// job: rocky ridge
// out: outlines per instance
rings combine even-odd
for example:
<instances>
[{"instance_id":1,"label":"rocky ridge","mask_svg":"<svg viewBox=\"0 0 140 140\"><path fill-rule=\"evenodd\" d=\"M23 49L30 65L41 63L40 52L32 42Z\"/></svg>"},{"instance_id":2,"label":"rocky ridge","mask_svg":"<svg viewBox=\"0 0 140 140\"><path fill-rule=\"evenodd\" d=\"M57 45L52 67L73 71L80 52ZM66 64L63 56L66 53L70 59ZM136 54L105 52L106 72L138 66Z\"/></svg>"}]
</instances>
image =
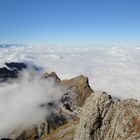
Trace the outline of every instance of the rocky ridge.
<instances>
[{"instance_id":1,"label":"rocky ridge","mask_svg":"<svg viewBox=\"0 0 140 140\"><path fill-rule=\"evenodd\" d=\"M42 106L47 106L47 109L52 110L52 113L48 116L46 116L46 120L44 120L40 123L30 127L29 129L23 130L18 129L13 132L8 138L4 138L2 139L25 140L36 140L34 139L43 140L140 140L140 102L134 99L129 99L122 101L113 98L105 92L101 92L93 91L89 85L88 78L82 75L76 77L71 79L65 80L60 79L55 72L50 73L46 73L41 77L45 79L49 78L53 78L56 84L63 86L68 89L67 91L58 101L59 104L56 105L55 102L51 102ZM16 67L16 71L20 71L17 69ZM16 62L16 66L18 65ZM14 70L12 69L10 72Z\"/></svg>"},{"instance_id":2,"label":"rocky ridge","mask_svg":"<svg viewBox=\"0 0 140 140\"><path fill-rule=\"evenodd\" d=\"M53 133L56 129L60 128L60 130L64 128L66 127L69 129L69 126L73 125L73 126L70 130L75 131L72 129L76 129L76 125L79 121L79 116L80 109L84 104L86 98L90 96L93 92L93 91L90 87L88 82L88 78L82 75L76 77L71 79L66 80L62 80L57 76L55 72L51 72L53 73L46 73L42 75L43 80L48 79L53 79L57 85L62 86L67 89L67 92L57 101L53 101L49 103L41 105L41 106L46 108L47 110L46 111L50 110L51 113L47 117L46 115L46 120L42 120L42 122L31 127L25 130L18 128L17 128L9 137L4 139L21 140L29 140L40 139L49 134ZM18 74L14 78L18 77L19 73L23 70L28 68L27 64L21 63L15 63L11 62L13 63L6 63L7 66L6 71L2 71L2 73L0 73L1 77L2 80L3 78L3 81L7 81L7 80L12 78L11 75L16 69L17 73ZM7 77L2 77L5 74L7 74L7 68L9 71L10 75L7 75ZM62 132L65 133L65 128ZM70 136L73 137L73 136L74 135Z\"/></svg>"}]
</instances>

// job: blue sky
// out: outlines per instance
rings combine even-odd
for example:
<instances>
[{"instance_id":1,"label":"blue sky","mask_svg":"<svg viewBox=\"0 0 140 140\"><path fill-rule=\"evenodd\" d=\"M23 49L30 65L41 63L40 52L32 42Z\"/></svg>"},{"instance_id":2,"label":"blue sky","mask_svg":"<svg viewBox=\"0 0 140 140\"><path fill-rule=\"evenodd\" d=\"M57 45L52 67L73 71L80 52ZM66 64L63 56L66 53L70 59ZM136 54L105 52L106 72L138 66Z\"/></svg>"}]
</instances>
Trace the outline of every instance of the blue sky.
<instances>
[{"instance_id":1,"label":"blue sky","mask_svg":"<svg viewBox=\"0 0 140 140\"><path fill-rule=\"evenodd\" d=\"M0 43L16 43L39 44L85 44L106 45L111 44L115 45L119 44L134 45L140 45L140 0L0 0Z\"/></svg>"}]
</instances>

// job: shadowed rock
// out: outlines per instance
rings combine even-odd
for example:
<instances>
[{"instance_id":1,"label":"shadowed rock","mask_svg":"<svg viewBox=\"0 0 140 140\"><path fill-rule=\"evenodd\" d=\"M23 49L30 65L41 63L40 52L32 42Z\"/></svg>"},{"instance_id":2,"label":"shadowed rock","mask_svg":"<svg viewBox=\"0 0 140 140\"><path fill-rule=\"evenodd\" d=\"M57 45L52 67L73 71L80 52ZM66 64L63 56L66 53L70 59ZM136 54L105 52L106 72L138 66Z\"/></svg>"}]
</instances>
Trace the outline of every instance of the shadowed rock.
<instances>
[{"instance_id":1,"label":"shadowed rock","mask_svg":"<svg viewBox=\"0 0 140 140\"><path fill-rule=\"evenodd\" d=\"M27 68L27 65L24 63L10 62L12 63L5 63L5 64L8 68L12 70L15 69L20 71Z\"/></svg>"},{"instance_id":2,"label":"shadowed rock","mask_svg":"<svg viewBox=\"0 0 140 140\"><path fill-rule=\"evenodd\" d=\"M33 64L28 64L28 65L24 63L20 62L11 62L9 63L5 63L5 64L7 67L0 68L0 82L3 82L8 80L9 79L14 78L18 78L19 74L19 72L23 70L28 68L29 69L37 71L41 71L41 67L39 67Z\"/></svg>"},{"instance_id":3,"label":"shadowed rock","mask_svg":"<svg viewBox=\"0 0 140 140\"><path fill-rule=\"evenodd\" d=\"M1 68L0 69L0 82L3 82L9 79L10 78L17 78L19 73L19 71L20 71L27 68L27 65L23 63L18 63L12 62L10 63L5 63L5 64L8 68L5 67Z\"/></svg>"},{"instance_id":4,"label":"shadowed rock","mask_svg":"<svg viewBox=\"0 0 140 140\"><path fill-rule=\"evenodd\" d=\"M9 78L17 78L18 76L18 71L16 70L10 70L5 67L1 68L0 69L0 80L1 82L7 80Z\"/></svg>"}]
</instances>

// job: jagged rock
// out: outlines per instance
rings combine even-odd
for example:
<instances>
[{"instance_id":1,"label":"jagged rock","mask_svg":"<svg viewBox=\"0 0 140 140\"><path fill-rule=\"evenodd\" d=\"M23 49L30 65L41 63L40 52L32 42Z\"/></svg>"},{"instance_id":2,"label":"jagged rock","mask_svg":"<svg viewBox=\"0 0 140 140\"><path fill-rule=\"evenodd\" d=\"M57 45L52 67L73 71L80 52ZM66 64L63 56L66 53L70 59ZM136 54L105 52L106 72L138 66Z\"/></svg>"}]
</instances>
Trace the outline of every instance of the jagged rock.
<instances>
[{"instance_id":1,"label":"jagged rock","mask_svg":"<svg viewBox=\"0 0 140 140\"><path fill-rule=\"evenodd\" d=\"M43 78L54 78L56 82L60 82L60 79L55 72L51 72L49 75L49 73L45 73L43 74Z\"/></svg>"},{"instance_id":2,"label":"jagged rock","mask_svg":"<svg viewBox=\"0 0 140 140\"><path fill-rule=\"evenodd\" d=\"M80 107L84 105L85 99L91 95L91 93L95 92L90 88L88 78L82 75L78 76L74 78L67 80L63 80L59 83L61 83L61 85L66 86L69 90L70 88L70 92L75 94L71 94L72 97L75 96L74 98L76 99L76 105L80 106ZM72 98L69 96L70 94L68 93L68 96L65 97L69 99L66 100L70 100Z\"/></svg>"},{"instance_id":3,"label":"jagged rock","mask_svg":"<svg viewBox=\"0 0 140 140\"><path fill-rule=\"evenodd\" d=\"M9 63L5 63L5 64L8 68L12 70L15 69L20 71L27 68L27 65L26 64L21 62L22 63L18 62L11 62Z\"/></svg>"},{"instance_id":4,"label":"jagged rock","mask_svg":"<svg viewBox=\"0 0 140 140\"><path fill-rule=\"evenodd\" d=\"M22 62L12 62L8 63L5 63L6 67L4 67L0 68L0 82L4 82L10 79L14 79L19 77L20 70L21 71L25 69L30 69L36 71L40 71L41 69L41 67L37 67L36 65L32 64L26 64Z\"/></svg>"},{"instance_id":5,"label":"jagged rock","mask_svg":"<svg viewBox=\"0 0 140 140\"><path fill-rule=\"evenodd\" d=\"M140 104L137 100L131 99L121 101L114 99L112 99L110 95L108 95L105 93L98 92L94 94L93 94L88 98L87 99L84 106L80 120L80 123L76 131L75 138L75 140L139 140L140 138Z\"/></svg>"},{"instance_id":6,"label":"jagged rock","mask_svg":"<svg viewBox=\"0 0 140 140\"><path fill-rule=\"evenodd\" d=\"M10 70L5 67L1 68L0 69L0 81L4 81L8 79L9 78L17 78L18 76L18 71L16 70Z\"/></svg>"},{"instance_id":7,"label":"jagged rock","mask_svg":"<svg viewBox=\"0 0 140 140\"><path fill-rule=\"evenodd\" d=\"M86 98L90 96L94 91L90 88L88 78L82 75L76 77L71 79L63 80L61 81L60 79L55 72L51 72L50 74L48 73L43 74L43 78L54 78L55 82L61 86L62 86L66 87L68 92L63 95L60 100L61 103L65 105L66 109L72 111L77 108L83 106Z\"/></svg>"},{"instance_id":8,"label":"jagged rock","mask_svg":"<svg viewBox=\"0 0 140 140\"><path fill-rule=\"evenodd\" d=\"M14 79L12 78L17 78L19 73L19 71L20 71L27 68L27 65L23 63L18 63L12 62L10 63L5 63L5 64L8 68L5 67L1 68L0 69L0 82L2 82L6 81L11 78Z\"/></svg>"}]
</instances>

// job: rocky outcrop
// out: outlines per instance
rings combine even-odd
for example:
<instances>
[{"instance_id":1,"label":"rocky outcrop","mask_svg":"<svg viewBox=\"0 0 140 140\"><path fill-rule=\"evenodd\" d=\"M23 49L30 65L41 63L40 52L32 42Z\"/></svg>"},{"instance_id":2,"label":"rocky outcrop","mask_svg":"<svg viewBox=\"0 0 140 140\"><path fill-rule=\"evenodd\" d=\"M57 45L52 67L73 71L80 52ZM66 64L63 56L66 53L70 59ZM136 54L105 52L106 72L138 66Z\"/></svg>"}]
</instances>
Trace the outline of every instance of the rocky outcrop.
<instances>
[{"instance_id":1,"label":"rocky outcrop","mask_svg":"<svg viewBox=\"0 0 140 140\"><path fill-rule=\"evenodd\" d=\"M22 62L11 62L9 63L5 63L6 67L4 67L0 68L0 82L4 82L10 79L14 79L19 77L19 73L23 70L28 69L30 69L34 71L40 71L41 69L42 68L35 66L37 65L31 64L26 64Z\"/></svg>"},{"instance_id":2,"label":"rocky outcrop","mask_svg":"<svg viewBox=\"0 0 140 140\"><path fill-rule=\"evenodd\" d=\"M15 62L10 62L12 63L5 63L5 64L8 68L12 70L13 69L19 70L20 71L27 68L27 65L26 64L21 62L22 63L17 62L19 63Z\"/></svg>"},{"instance_id":3,"label":"rocky outcrop","mask_svg":"<svg viewBox=\"0 0 140 140\"><path fill-rule=\"evenodd\" d=\"M86 98L90 96L93 91L90 87L88 82L88 78L81 75L76 77L69 80L62 80L62 82L55 72L51 72L53 73L47 73L43 74L42 78L46 79L51 78L49 79L54 79L54 84L64 88L67 89L66 92L59 100L44 104L40 105L40 107L43 107L47 109L45 110L51 112L46 116L46 120L41 120L43 121L38 124L34 125L29 128L25 130L22 130L19 128L12 133L9 138L13 139L14 140L29 140L42 139L42 138L47 136L48 138L55 130L59 130L59 134L72 133L65 136L68 137L66 136L73 138L75 130L76 127L79 122L79 116L81 109L80 109L83 105L85 101ZM12 64L11 66L12 70L15 64ZM64 128L68 128L66 130L66 132Z\"/></svg>"},{"instance_id":4,"label":"rocky outcrop","mask_svg":"<svg viewBox=\"0 0 140 140\"><path fill-rule=\"evenodd\" d=\"M0 81L2 82L8 80L10 78L17 78L20 70L21 72L22 70L27 68L27 65L23 63L20 63L12 62L10 63L5 63L5 64L7 67L0 68Z\"/></svg>"},{"instance_id":5,"label":"rocky outcrop","mask_svg":"<svg viewBox=\"0 0 140 140\"><path fill-rule=\"evenodd\" d=\"M60 98L59 102L60 102L64 105L61 105L61 108L64 107L68 110L66 111L73 111L78 108L83 106L86 99L88 97L94 92L89 85L89 83L88 78L82 75L76 77L71 79L64 80L60 80L60 79L55 72L50 72L52 73L47 73L43 74L42 78L53 78L56 84L57 84L66 88L67 90L67 92Z\"/></svg>"},{"instance_id":6,"label":"rocky outcrop","mask_svg":"<svg viewBox=\"0 0 140 140\"><path fill-rule=\"evenodd\" d=\"M89 83L88 78L82 75L78 76L74 78L66 80L62 80L60 83L62 84L60 85L66 86L69 90L70 88L71 93L74 93L74 97L75 95L74 99L76 99L75 104L80 107L82 107L84 105L85 99L91 95L91 93L92 93L94 92L89 85Z\"/></svg>"},{"instance_id":7,"label":"rocky outcrop","mask_svg":"<svg viewBox=\"0 0 140 140\"><path fill-rule=\"evenodd\" d=\"M140 104L137 100L131 99L121 101L111 98L111 96L104 93L98 92L93 94L86 100L85 105L82 111L82 114L80 118L80 123L76 131L75 138L75 140L139 140L140 138Z\"/></svg>"},{"instance_id":8,"label":"rocky outcrop","mask_svg":"<svg viewBox=\"0 0 140 140\"><path fill-rule=\"evenodd\" d=\"M0 82L6 81L7 79L12 78L17 78L18 76L18 71L16 70L10 70L5 67L1 68L0 69Z\"/></svg>"},{"instance_id":9,"label":"rocky outcrop","mask_svg":"<svg viewBox=\"0 0 140 140\"><path fill-rule=\"evenodd\" d=\"M55 72L50 72L52 73L44 73L42 77L45 78L52 78L56 81L54 82L60 82L61 80L60 79Z\"/></svg>"},{"instance_id":10,"label":"rocky outcrop","mask_svg":"<svg viewBox=\"0 0 140 140\"><path fill-rule=\"evenodd\" d=\"M93 93L93 91L90 87L88 82L88 78L83 76L83 75L78 76L74 78L67 80L62 80L62 82L55 72L53 72L49 74L47 73L43 74L43 77L46 78L53 78L56 84L62 86L67 89L67 91L60 99L57 104L57 106L54 105L54 103L49 103L49 110L53 110L49 117L47 118L48 126L48 132L51 132L60 126L61 126L77 119L78 117L79 119L79 115L81 104L77 104L80 102L80 103L84 103L85 99ZM55 113L52 112L54 111Z\"/></svg>"},{"instance_id":11,"label":"rocky outcrop","mask_svg":"<svg viewBox=\"0 0 140 140\"><path fill-rule=\"evenodd\" d=\"M11 79L16 78L18 78L19 72L22 71L22 70L27 68L27 65L23 63L20 63L12 62L10 63L5 63L5 64L7 67L0 68L0 82L2 82L6 81L11 78Z\"/></svg>"}]
</instances>

